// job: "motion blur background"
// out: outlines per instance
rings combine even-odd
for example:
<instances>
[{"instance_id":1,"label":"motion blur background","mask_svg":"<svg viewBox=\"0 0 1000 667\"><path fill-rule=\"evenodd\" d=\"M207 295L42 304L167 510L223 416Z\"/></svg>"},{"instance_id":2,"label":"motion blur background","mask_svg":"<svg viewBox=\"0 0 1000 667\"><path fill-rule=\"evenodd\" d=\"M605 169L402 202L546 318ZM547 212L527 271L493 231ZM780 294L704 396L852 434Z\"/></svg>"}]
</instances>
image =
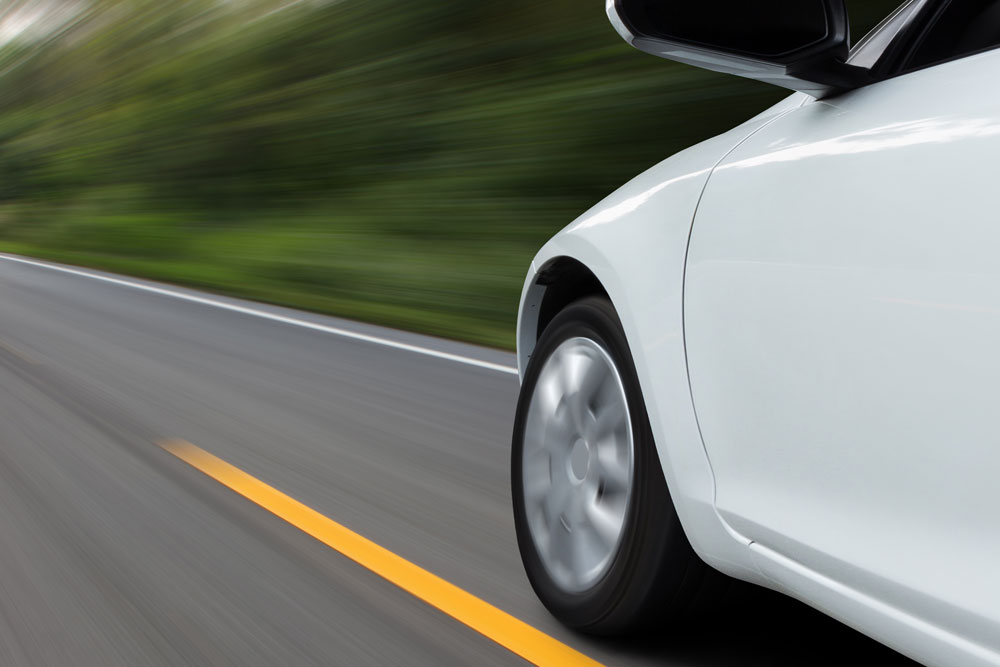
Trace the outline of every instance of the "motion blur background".
<instances>
[{"instance_id":1,"label":"motion blur background","mask_svg":"<svg viewBox=\"0 0 1000 667\"><path fill-rule=\"evenodd\" d=\"M507 348L511 347L519 289L531 257L549 236L631 177L671 154L747 119L787 93L775 88L670 63L633 51L612 31L599 0L507 0L8 0L0 3L0 249L203 287L211 290ZM899 0L849 1L853 35L862 36Z\"/></svg>"}]
</instances>

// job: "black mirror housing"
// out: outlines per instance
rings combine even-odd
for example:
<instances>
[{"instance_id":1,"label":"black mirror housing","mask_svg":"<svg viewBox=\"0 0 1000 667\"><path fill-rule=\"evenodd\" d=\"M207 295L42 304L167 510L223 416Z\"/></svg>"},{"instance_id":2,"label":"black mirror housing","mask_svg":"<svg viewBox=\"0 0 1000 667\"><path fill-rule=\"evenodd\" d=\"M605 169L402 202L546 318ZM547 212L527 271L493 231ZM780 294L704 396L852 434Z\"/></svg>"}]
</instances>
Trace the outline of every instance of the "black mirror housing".
<instances>
[{"instance_id":1,"label":"black mirror housing","mask_svg":"<svg viewBox=\"0 0 1000 667\"><path fill-rule=\"evenodd\" d=\"M868 70L846 64L849 36L846 6L842 0L607 0L607 13L614 27L627 42L646 53L715 71L733 74L773 84L820 97L857 87L868 82Z\"/></svg>"}]
</instances>

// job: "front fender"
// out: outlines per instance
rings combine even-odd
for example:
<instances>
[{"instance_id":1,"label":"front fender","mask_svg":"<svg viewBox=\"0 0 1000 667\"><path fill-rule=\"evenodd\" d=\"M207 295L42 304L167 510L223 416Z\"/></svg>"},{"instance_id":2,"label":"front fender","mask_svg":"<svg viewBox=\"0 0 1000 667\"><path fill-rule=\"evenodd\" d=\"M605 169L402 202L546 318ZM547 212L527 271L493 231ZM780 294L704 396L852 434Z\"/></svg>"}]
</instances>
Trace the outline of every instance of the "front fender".
<instances>
[{"instance_id":1,"label":"front fender","mask_svg":"<svg viewBox=\"0 0 1000 667\"><path fill-rule=\"evenodd\" d=\"M522 294L517 333L519 371L522 377L537 337L537 316L545 287L538 282L539 272L556 259L569 257L585 265L601 283L619 314L634 360L664 474L684 530L697 553L717 569L743 579L765 583L750 560L749 541L729 528L715 510L715 482L699 431L689 386L683 327L683 292L685 260L692 222L702 194L714 167L738 144L790 106L787 102L723 135L686 150L644 172L562 230L543 246L532 262Z\"/></svg>"}]
</instances>

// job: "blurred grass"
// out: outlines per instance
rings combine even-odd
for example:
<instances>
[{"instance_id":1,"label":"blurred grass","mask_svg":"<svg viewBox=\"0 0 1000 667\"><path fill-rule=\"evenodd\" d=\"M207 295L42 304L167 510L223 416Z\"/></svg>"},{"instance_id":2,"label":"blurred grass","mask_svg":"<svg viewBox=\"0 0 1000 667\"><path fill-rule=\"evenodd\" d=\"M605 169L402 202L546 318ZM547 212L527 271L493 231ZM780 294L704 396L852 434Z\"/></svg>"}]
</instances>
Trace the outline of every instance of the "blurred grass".
<instances>
[{"instance_id":1,"label":"blurred grass","mask_svg":"<svg viewBox=\"0 0 1000 667\"><path fill-rule=\"evenodd\" d=\"M0 44L0 249L116 271L510 349L520 287L533 252L553 233L632 176L678 150L733 126L783 97L784 91L659 60L631 50L612 32L599 2L514 0L503 4L458 0L367 0L363 2L161 0L18 0L0 9L0 23L34 15L30 28ZM852 2L857 34L895 2Z\"/></svg>"}]
</instances>

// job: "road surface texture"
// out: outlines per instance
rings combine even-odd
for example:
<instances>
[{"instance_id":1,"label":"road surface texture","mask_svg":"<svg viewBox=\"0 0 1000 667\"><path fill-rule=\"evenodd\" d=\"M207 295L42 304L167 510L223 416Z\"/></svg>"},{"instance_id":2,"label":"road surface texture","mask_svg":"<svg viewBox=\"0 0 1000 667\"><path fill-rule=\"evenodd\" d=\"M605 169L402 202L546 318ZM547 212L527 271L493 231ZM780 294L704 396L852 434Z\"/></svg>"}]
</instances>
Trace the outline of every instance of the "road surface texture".
<instances>
[{"instance_id":1,"label":"road surface texture","mask_svg":"<svg viewBox=\"0 0 1000 667\"><path fill-rule=\"evenodd\" d=\"M192 443L366 538L602 663L618 665L840 665L847 661L905 665L895 653L798 603L772 595L739 599L725 613L687 627L667 627L653 639L601 642L568 632L550 617L530 590L517 554L511 515L508 476L509 437L518 386L511 354L89 271L73 273L6 257L0 267L0 664L81 665L479 665L523 663L518 655L394 585L157 446L166 440Z\"/></svg>"}]
</instances>

